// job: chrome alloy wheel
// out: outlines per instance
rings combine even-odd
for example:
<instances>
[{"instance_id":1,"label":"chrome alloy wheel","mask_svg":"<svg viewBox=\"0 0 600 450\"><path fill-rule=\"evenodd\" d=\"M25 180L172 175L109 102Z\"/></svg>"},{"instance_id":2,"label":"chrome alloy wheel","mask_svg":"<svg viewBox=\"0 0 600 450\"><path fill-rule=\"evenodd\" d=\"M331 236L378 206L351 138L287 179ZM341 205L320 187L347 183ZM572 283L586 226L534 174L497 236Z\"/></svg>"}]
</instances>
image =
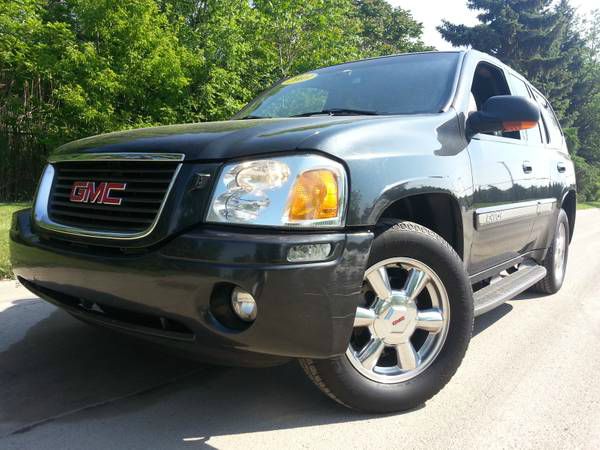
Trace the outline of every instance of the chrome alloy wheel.
<instances>
[{"instance_id":1,"label":"chrome alloy wheel","mask_svg":"<svg viewBox=\"0 0 600 450\"><path fill-rule=\"evenodd\" d=\"M565 261L567 241L566 230L565 224L561 222L558 229L554 246L554 270L556 278L558 281L562 280L564 274L565 266Z\"/></svg>"},{"instance_id":2,"label":"chrome alloy wheel","mask_svg":"<svg viewBox=\"0 0 600 450\"><path fill-rule=\"evenodd\" d=\"M398 257L384 260L370 267L365 273L364 284L365 304L357 308L351 340L346 355L352 365L364 376L374 381L382 383L399 383L413 378L421 373L433 362L440 352L447 336L450 320L450 310L447 292L439 277L432 269L420 261L409 258Z\"/></svg>"}]
</instances>

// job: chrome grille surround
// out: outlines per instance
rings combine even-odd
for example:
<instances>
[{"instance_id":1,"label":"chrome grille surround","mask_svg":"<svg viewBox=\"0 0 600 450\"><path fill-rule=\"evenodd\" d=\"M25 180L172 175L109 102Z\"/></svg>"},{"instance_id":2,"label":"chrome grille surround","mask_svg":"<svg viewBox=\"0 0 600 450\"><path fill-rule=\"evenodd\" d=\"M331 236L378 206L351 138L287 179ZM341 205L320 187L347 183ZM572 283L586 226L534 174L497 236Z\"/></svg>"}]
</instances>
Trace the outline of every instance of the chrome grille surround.
<instances>
[{"instance_id":1,"label":"chrome grille surround","mask_svg":"<svg viewBox=\"0 0 600 450\"><path fill-rule=\"evenodd\" d=\"M152 233L161 217L163 210L181 168L185 155L169 153L100 153L96 154L80 154L51 157L41 178L36 195L33 211L33 219L36 225L42 228L53 232L84 237L105 239L128 240L142 239ZM99 162L108 163L113 162L146 162L150 165L154 162L168 162L177 163L173 171L172 177L166 189L159 207L153 220L148 227L142 230L129 231L113 231L98 229L92 229L72 224L66 224L52 218L50 208L54 187L54 183L57 171L54 165L63 164L67 167L70 162Z\"/></svg>"}]
</instances>

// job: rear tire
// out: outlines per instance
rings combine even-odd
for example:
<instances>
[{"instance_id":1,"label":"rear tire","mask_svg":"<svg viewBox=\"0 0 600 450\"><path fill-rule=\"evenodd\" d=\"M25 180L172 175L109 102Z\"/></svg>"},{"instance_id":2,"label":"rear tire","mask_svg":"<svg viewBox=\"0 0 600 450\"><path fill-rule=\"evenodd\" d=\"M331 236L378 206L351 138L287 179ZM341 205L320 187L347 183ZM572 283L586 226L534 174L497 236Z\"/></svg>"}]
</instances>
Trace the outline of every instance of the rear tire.
<instances>
[{"instance_id":1,"label":"rear tire","mask_svg":"<svg viewBox=\"0 0 600 450\"><path fill-rule=\"evenodd\" d=\"M569 241L570 231L568 217L565 211L562 208L559 213L552 242L545 258L543 264L547 271L546 277L540 281L534 286L534 290L546 294L554 294L560 290L564 281L568 259Z\"/></svg>"},{"instance_id":2,"label":"rear tire","mask_svg":"<svg viewBox=\"0 0 600 450\"><path fill-rule=\"evenodd\" d=\"M385 223L373 243L365 280L365 302L359 306L350 345L346 354L324 360L300 359L300 364L313 382L327 395L344 406L367 413L384 413L412 409L422 404L440 391L452 377L460 365L469 344L473 327L473 308L472 289L461 259L447 242L431 230L411 222ZM379 345L384 348L379 353L368 353ZM388 291L381 287L381 279L387 281ZM367 341L363 348L360 340Z\"/></svg>"}]
</instances>

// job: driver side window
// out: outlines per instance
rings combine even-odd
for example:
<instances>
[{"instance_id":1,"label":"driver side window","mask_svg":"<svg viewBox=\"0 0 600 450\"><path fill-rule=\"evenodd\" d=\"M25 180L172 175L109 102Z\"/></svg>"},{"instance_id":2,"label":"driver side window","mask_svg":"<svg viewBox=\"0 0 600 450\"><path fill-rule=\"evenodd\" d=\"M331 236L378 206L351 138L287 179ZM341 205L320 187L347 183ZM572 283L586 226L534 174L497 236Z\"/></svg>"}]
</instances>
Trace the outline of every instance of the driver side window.
<instances>
[{"instance_id":1,"label":"driver side window","mask_svg":"<svg viewBox=\"0 0 600 450\"><path fill-rule=\"evenodd\" d=\"M480 63L477 67L475 73L471 89L471 98L469 110L471 112L471 108L475 107L477 111L481 110L484 103L491 97L499 95L510 95L510 91L506 80L502 70L488 63ZM518 131L514 132L503 132L499 131L497 132L484 133L486 134L515 139L520 139L520 134Z\"/></svg>"}]
</instances>

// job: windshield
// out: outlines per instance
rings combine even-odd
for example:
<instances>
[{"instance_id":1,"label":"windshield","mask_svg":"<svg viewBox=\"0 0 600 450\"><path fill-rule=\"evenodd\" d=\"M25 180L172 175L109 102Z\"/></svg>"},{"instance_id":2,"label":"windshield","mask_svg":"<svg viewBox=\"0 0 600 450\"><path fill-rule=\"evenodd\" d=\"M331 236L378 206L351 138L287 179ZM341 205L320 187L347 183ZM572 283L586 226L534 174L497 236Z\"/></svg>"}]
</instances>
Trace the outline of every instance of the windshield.
<instances>
[{"instance_id":1,"label":"windshield","mask_svg":"<svg viewBox=\"0 0 600 450\"><path fill-rule=\"evenodd\" d=\"M449 100L460 55L459 52L412 54L354 62L312 71L283 81L273 87L248 104L234 119L306 116L320 114L340 115L351 114L379 114L383 115L439 113Z\"/></svg>"}]
</instances>

